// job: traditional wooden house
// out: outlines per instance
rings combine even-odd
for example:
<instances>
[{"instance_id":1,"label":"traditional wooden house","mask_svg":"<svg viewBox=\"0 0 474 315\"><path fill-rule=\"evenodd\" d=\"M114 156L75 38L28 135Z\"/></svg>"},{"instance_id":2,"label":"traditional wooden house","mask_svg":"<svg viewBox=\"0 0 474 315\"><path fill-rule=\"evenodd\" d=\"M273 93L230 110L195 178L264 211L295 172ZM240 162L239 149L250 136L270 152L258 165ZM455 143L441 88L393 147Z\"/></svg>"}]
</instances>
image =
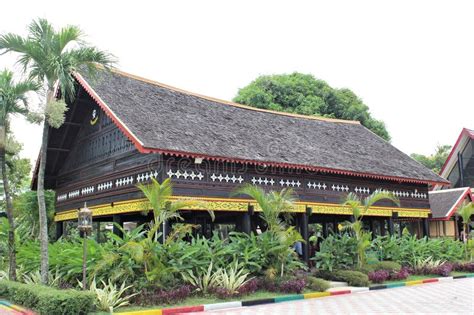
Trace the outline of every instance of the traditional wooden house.
<instances>
[{"instance_id":1,"label":"traditional wooden house","mask_svg":"<svg viewBox=\"0 0 474 315\"><path fill-rule=\"evenodd\" d=\"M232 224L242 231L249 231L259 225L259 217L252 211L254 202L243 197L230 197L230 193L245 182L273 190L292 187L300 198L294 210L304 238L308 237L308 223L322 222L324 235L339 222L350 219L351 211L339 205L346 194L352 191L363 198L378 189L391 191L400 198L401 206L397 207L392 202L382 201L372 208L365 219L369 227L378 233L393 232L395 226L408 225L419 232L428 233L427 219L430 212L428 190L432 184L449 184L446 180L416 162L357 122L276 112L241 105L195 94L115 70L111 72L101 72L94 80L76 72L77 92L75 100L69 104L64 125L58 129L51 129L48 146L45 185L57 193L55 218L59 236L63 231L63 222L77 219L77 210L86 203L92 209L95 222L112 221L120 223L127 221L145 222L152 219L146 213L147 205L135 184L155 178L161 181L170 177L174 185L175 198L194 198L201 201L200 205L182 212L186 221L202 225L202 232L207 234L214 224ZM206 210L214 210L217 218L212 223Z\"/></svg>"}]
</instances>

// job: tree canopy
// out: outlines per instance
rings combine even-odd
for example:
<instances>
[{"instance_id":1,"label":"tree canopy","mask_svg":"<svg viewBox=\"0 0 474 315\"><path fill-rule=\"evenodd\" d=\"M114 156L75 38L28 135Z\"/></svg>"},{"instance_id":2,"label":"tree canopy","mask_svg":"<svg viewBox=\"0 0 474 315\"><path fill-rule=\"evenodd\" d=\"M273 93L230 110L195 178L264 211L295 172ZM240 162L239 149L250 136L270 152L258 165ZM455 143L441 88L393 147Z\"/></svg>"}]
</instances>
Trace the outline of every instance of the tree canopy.
<instances>
[{"instance_id":1,"label":"tree canopy","mask_svg":"<svg viewBox=\"0 0 474 315\"><path fill-rule=\"evenodd\" d=\"M445 162L451 150L451 145L438 145L434 154L427 156L419 154L414 153L410 155L411 157L434 172L438 174L440 173L441 169Z\"/></svg>"},{"instance_id":2,"label":"tree canopy","mask_svg":"<svg viewBox=\"0 0 474 315\"><path fill-rule=\"evenodd\" d=\"M350 120L358 120L365 126L384 139L390 141L390 136L383 122L372 117L367 106L363 102L356 94L347 88L337 89L330 86L324 81L320 80L309 74L304 74L295 72L291 74L265 75L259 77L255 80L245 87L239 90L237 96L233 99L235 102L259 108L288 112L306 115L311 115Z\"/></svg>"}]
</instances>

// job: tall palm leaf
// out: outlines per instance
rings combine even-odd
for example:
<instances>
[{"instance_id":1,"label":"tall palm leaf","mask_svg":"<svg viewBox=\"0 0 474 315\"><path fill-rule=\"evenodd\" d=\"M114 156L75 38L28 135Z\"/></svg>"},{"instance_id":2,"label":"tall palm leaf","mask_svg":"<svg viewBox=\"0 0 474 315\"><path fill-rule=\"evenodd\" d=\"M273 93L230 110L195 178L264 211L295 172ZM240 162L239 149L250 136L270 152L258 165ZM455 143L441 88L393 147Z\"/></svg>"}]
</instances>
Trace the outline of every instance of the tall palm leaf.
<instances>
[{"instance_id":1,"label":"tall palm leaf","mask_svg":"<svg viewBox=\"0 0 474 315\"><path fill-rule=\"evenodd\" d=\"M137 186L143 193L148 200L149 206L152 209L154 217L154 223L148 235L149 240L154 237L156 241L158 229L163 226L164 227L165 223L170 220L180 220L184 219L179 215L179 210L188 209L196 205L198 201L192 200L183 200L171 201L172 194L173 190L172 186L171 179L166 179L160 184L156 179L152 178L152 182L149 184L138 184ZM165 241L165 237L163 235L163 242Z\"/></svg>"},{"instance_id":2,"label":"tall palm leaf","mask_svg":"<svg viewBox=\"0 0 474 315\"><path fill-rule=\"evenodd\" d=\"M11 33L0 36L0 53L14 52L19 54L18 62L22 67L24 72L28 74L30 79L36 80L44 85L46 92L46 97L44 101L44 117L43 132L39 167L38 172L37 184L40 224L41 260L41 269L42 283L46 285L48 274L48 242L46 209L44 197L44 180L47 152L48 135L50 126L58 128L64 123L61 119L54 121L53 117L64 117L66 106L55 107L54 111L59 111L59 115L52 115L48 113L56 101L55 86L59 84L61 95L70 99L74 96L75 81L72 74L79 69L83 69L93 75L100 64L109 68L114 62L112 56L86 44L83 39L83 34L77 26L66 26L58 31L45 19L39 19L32 22L28 28L28 35L24 37Z\"/></svg>"},{"instance_id":3,"label":"tall palm leaf","mask_svg":"<svg viewBox=\"0 0 474 315\"><path fill-rule=\"evenodd\" d=\"M9 223L8 239L9 259L9 275L10 279L16 280L16 260L15 237L15 223L13 217L13 207L11 199L6 164L6 148L9 118L13 114L27 114L28 104L27 93L38 90L38 84L30 80L15 82L13 80L13 73L8 70L3 70L0 74L0 160L3 184L3 189L5 197L7 218Z\"/></svg>"},{"instance_id":4,"label":"tall palm leaf","mask_svg":"<svg viewBox=\"0 0 474 315\"><path fill-rule=\"evenodd\" d=\"M390 192L377 190L367 197L362 200L355 193L349 193L343 202L343 206L349 207L352 211L354 220L350 223L346 223L344 227L345 229L349 229L353 231L358 242L357 251L358 264L361 268L365 262L365 254L366 250L370 245L370 233L365 232L363 229L363 225L362 221L363 217L376 202L383 200L390 200L399 207L400 203L398 198Z\"/></svg>"},{"instance_id":5,"label":"tall palm leaf","mask_svg":"<svg viewBox=\"0 0 474 315\"><path fill-rule=\"evenodd\" d=\"M260 187L250 184L246 184L234 191L231 195L247 195L256 201L261 210L260 217L264 220L267 225L268 229L275 231L280 231L284 229L284 223L280 218L282 215L290 213L290 212L294 206L296 199L293 189L284 189L278 192L274 191L267 193Z\"/></svg>"}]
</instances>

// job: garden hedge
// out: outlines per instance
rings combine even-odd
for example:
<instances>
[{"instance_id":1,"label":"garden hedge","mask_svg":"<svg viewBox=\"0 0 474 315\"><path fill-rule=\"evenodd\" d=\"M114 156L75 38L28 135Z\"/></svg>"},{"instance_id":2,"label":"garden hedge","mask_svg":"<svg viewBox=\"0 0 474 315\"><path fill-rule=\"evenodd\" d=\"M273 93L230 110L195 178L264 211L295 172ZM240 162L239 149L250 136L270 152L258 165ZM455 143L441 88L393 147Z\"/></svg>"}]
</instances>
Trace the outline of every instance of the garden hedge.
<instances>
[{"instance_id":1,"label":"garden hedge","mask_svg":"<svg viewBox=\"0 0 474 315\"><path fill-rule=\"evenodd\" d=\"M66 290L60 290L45 286L37 285L31 285L5 280L0 280L0 295L10 301L43 314L51 315L74 314L84 315L95 310L95 295L90 292L84 292L70 289Z\"/></svg>"}]
</instances>

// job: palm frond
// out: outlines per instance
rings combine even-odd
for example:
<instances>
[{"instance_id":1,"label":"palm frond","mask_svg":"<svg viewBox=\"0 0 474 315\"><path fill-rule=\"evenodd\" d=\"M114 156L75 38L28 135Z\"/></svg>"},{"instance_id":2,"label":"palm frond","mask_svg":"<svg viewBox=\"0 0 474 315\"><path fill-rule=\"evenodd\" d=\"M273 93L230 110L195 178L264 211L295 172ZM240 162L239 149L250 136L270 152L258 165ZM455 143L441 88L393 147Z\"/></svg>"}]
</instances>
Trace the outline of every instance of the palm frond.
<instances>
[{"instance_id":1,"label":"palm frond","mask_svg":"<svg viewBox=\"0 0 474 315\"><path fill-rule=\"evenodd\" d=\"M366 209L370 208L372 206L377 202L381 200L390 200L398 206L400 205L399 199L391 192L377 190L374 192L364 200L364 205Z\"/></svg>"}]
</instances>

